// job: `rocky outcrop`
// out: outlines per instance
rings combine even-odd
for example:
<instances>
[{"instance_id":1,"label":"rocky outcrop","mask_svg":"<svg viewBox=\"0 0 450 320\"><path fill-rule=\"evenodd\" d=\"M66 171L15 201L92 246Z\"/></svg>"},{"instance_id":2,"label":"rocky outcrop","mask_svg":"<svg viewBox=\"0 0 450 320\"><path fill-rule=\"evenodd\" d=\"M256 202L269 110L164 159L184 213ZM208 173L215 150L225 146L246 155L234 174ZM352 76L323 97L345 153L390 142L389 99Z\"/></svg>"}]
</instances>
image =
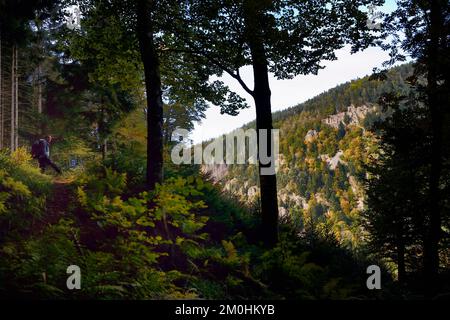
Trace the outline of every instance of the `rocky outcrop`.
<instances>
[{"instance_id":1,"label":"rocky outcrop","mask_svg":"<svg viewBox=\"0 0 450 320\"><path fill-rule=\"evenodd\" d=\"M320 155L320 157L322 161L326 161L328 165L331 170L335 170L337 166L339 163L344 164L346 164L346 162L340 158L343 156L344 152L341 150L339 150L334 156L330 158L329 155L325 154L324 155Z\"/></svg>"},{"instance_id":2,"label":"rocky outcrop","mask_svg":"<svg viewBox=\"0 0 450 320\"><path fill-rule=\"evenodd\" d=\"M209 175L214 182L218 182L222 180L227 174L228 173L228 169L227 164L209 164L207 165L202 165L201 168L201 172L205 174Z\"/></svg>"},{"instance_id":3,"label":"rocky outcrop","mask_svg":"<svg viewBox=\"0 0 450 320\"><path fill-rule=\"evenodd\" d=\"M281 218L287 216L289 216L289 211L284 207L278 207L279 213L279 217Z\"/></svg>"},{"instance_id":4,"label":"rocky outcrop","mask_svg":"<svg viewBox=\"0 0 450 320\"><path fill-rule=\"evenodd\" d=\"M357 205L357 210L362 211L364 208L364 197L362 188L359 184L357 180L354 176L348 175L350 185L354 194L358 196Z\"/></svg>"},{"instance_id":5,"label":"rocky outcrop","mask_svg":"<svg viewBox=\"0 0 450 320\"><path fill-rule=\"evenodd\" d=\"M338 113L330 116L322 120L322 122L328 125L337 129L340 123L344 123L346 125L361 125L361 124L365 117L369 112L377 112L378 107L374 106L368 106L364 105L357 107L352 105L347 108L347 111Z\"/></svg>"},{"instance_id":6,"label":"rocky outcrop","mask_svg":"<svg viewBox=\"0 0 450 320\"><path fill-rule=\"evenodd\" d=\"M252 187L248 188L247 194L248 200L249 202L253 202L253 201L257 200L260 194L260 190L258 186L250 186Z\"/></svg>"},{"instance_id":7,"label":"rocky outcrop","mask_svg":"<svg viewBox=\"0 0 450 320\"><path fill-rule=\"evenodd\" d=\"M305 136L304 141L306 143L310 143L314 141L317 137L318 136L318 132L316 130L312 129L310 130L309 130Z\"/></svg>"},{"instance_id":8,"label":"rocky outcrop","mask_svg":"<svg viewBox=\"0 0 450 320\"><path fill-rule=\"evenodd\" d=\"M283 189L279 189L278 196L278 200L280 204L287 205L293 205L299 207L303 209L307 209L307 203L306 199L295 193L287 190L286 188L281 188Z\"/></svg>"}]
</instances>

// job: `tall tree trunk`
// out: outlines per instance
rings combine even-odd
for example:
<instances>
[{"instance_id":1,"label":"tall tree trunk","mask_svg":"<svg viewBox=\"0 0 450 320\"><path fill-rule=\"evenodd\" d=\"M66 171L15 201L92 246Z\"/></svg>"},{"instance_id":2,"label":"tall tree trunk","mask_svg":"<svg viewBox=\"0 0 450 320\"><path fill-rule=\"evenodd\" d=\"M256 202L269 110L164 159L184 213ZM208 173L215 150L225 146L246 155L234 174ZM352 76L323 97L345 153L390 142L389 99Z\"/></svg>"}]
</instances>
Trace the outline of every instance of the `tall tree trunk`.
<instances>
[{"instance_id":1,"label":"tall tree trunk","mask_svg":"<svg viewBox=\"0 0 450 320\"><path fill-rule=\"evenodd\" d=\"M106 159L108 149L107 146L108 140L106 137L104 140L103 138L102 151L102 160L105 161Z\"/></svg>"},{"instance_id":2,"label":"tall tree trunk","mask_svg":"<svg viewBox=\"0 0 450 320\"><path fill-rule=\"evenodd\" d=\"M163 178L163 108L160 69L159 59L154 42L154 25L152 19L152 10L155 5L154 1L148 0L138 0L136 8L137 10L137 35L142 59L144 67L146 90L147 108L147 172L146 177L148 190L154 190L156 183L161 183Z\"/></svg>"},{"instance_id":3,"label":"tall tree trunk","mask_svg":"<svg viewBox=\"0 0 450 320\"><path fill-rule=\"evenodd\" d=\"M37 70L37 111L39 115L41 115L43 112L43 60L41 60L38 65ZM38 38L39 52L39 59L43 59L45 54L44 33L41 19L36 20ZM39 135L43 135L45 131L44 125L41 117L39 116L38 133Z\"/></svg>"},{"instance_id":4,"label":"tall tree trunk","mask_svg":"<svg viewBox=\"0 0 450 320\"><path fill-rule=\"evenodd\" d=\"M18 49L16 45L14 50L15 54L15 60L14 58L15 64L15 80L14 78L15 86L15 95L14 99L15 109L15 142L14 140L15 147L15 151L19 146L19 140L18 142L19 136L19 132L18 134L19 128L19 105L18 101L19 91L19 81L18 60Z\"/></svg>"},{"instance_id":5,"label":"tall tree trunk","mask_svg":"<svg viewBox=\"0 0 450 320\"><path fill-rule=\"evenodd\" d=\"M397 257L398 277L398 282L402 284L405 283L406 274L405 257L405 246L404 242L402 238L402 234L400 234L399 237L397 245Z\"/></svg>"},{"instance_id":6,"label":"tall tree trunk","mask_svg":"<svg viewBox=\"0 0 450 320\"><path fill-rule=\"evenodd\" d=\"M42 69L41 64L39 64L38 69L38 77L37 90L38 100L37 105L38 113L41 114L42 114L42 107L43 103L42 98L42 76L41 78Z\"/></svg>"},{"instance_id":7,"label":"tall tree trunk","mask_svg":"<svg viewBox=\"0 0 450 320\"><path fill-rule=\"evenodd\" d=\"M261 150L261 143L265 143L271 158L271 164L263 164L259 156L259 174L261 201L262 231L263 239L266 246L271 247L275 246L278 241L278 207L276 178L275 171L269 175L262 173L263 169L273 165L274 167L275 156L270 150L273 142L272 131L271 92L269 82L268 63L261 33L259 28L259 24L257 12L254 8L254 2L249 1L246 6L246 23L248 39L248 43L251 51L254 80L253 98L255 102L256 112L256 122L258 146L258 155ZM266 130L267 134L262 138L260 134L260 130ZM265 138L265 142L261 140Z\"/></svg>"},{"instance_id":8,"label":"tall tree trunk","mask_svg":"<svg viewBox=\"0 0 450 320\"><path fill-rule=\"evenodd\" d=\"M10 133L10 150L12 153L15 149L15 95L15 47L13 44L12 48L11 53L12 60L11 58L11 114Z\"/></svg>"},{"instance_id":9,"label":"tall tree trunk","mask_svg":"<svg viewBox=\"0 0 450 320\"><path fill-rule=\"evenodd\" d=\"M2 42L1 29L0 31L0 150L3 149L4 129L4 119L3 100L3 88L2 75L3 77L2 70Z\"/></svg>"},{"instance_id":10,"label":"tall tree trunk","mask_svg":"<svg viewBox=\"0 0 450 320\"><path fill-rule=\"evenodd\" d=\"M100 103L101 105L101 115L98 127L99 134L99 138L102 142L101 145L102 161L104 162L106 159L107 154L107 150L106 123L105 110L104 99L102 95Z\"/></svg>"},{"instance_id":11,"label":"tall tree trunk","mask_svg":"<svg viewBox=\"0 0 450 320\"><path fill-rule=\"evenodd\" d=\"M443 118L441 102L438 96L438 72L439 50L440 31L443 26L441 11L440 1L431 1L430 20L430 40L427 47L428 51L427 64L427 88L428 102L431 119L431 155L429 185L429 223L424 245L424 265L426 289L428 296L434 295L437 292L439 283L438 279L439 267L439 243L441 236L441 211L440 203L441 199L439 186L442 168L442 116Z\"/></svg>"}]
</instances>

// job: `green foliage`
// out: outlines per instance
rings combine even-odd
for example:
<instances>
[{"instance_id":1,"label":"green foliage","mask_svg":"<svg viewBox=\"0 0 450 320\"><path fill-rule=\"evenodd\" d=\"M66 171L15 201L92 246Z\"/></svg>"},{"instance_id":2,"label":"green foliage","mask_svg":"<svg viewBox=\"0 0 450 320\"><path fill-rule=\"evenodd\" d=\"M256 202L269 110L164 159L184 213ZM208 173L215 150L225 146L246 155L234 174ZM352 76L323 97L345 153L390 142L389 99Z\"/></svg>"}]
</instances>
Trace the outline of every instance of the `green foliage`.
<instances>
[{"instance_id":1,"label":"green foliage","mask_svg":"<svg viewBox=\"0 0 450 320\"><path fill-rule=\"evenodd\" d=\"M281 293L290 299L348 299L357 295L366 294L363 270L368 261L358 262L344 249L338 247L336 243L319 236L313 236L317 238L314 243L310 243L311 237L306 234L306 238L292 235L295 229L287 225L282 228L280 243L275 248L263 253L255 266L255 274L263 281L268 284L269 289Z\"/></svg>"},{"instance_id":2,"label":"green foliage","mask_svg":"<svg viewBox=\"0 0 450 320\"><path fill-rule=\"evenodd\" d=\"M7 234L8 228L14 230L16 226L24 225L28 225L41 216L41 212L45 205L46 196L50 190L50 182L48 177L40 173L38 169L32 166L30 162L30 158L26 149L20 148L10 156L4 152L0 152L0 183L0 224L1 230L0 235L0 239Z\"/></svg>"},{"instance_id":3,"label":"green foliage","mask_svg":"<svg viewBox=\"0 0 450 320\"><path fill-rule=\"evenodd\" d=\"M77 136L71 135L67 135L60 141L59 141L52 146L52 160L58 164L64 172L68 171L70 169L75 173L81 173L84 169L91 162L95 159L95 154L86 142L86 141ZM71 161L75 161L76 165L72 167Z\"/></svg>"},{"instance_id":4,"label":"green foliage","mask_svg":"<svg viewBox=\"0 0 450 320\"><path fill-rule=\"evenodd\" d=\"M186 248L185 244L190 243L197 246L197 241L205 239L206 235L198 233L205 225L208 218L195 213L206 207L203 201L198 199L201 195L204 185L202 180L192 178L184 179L180 177L169 179L162 185L158 185L154 193L142 192L136 196L123 199L121 195L126 184L126 176L115 172L105 167L102 173L88 180L81 180L77 193L79 204L91 215L91 219L98 222L102 230L113 228L117 234L114 241L108 244L109 250L121 258L121 265L137 283L135 295L143 295L154 298L169 297L195 296L189 292L185 292L171 283L183 275L178 272L150 272L145 270L154 270L162 257L170 256L167 248L181 247Z\"/></svg>"},{"instance_id":5,"label":"green foliage","mask_svg":"<svg viewBox=\"0 0 450 320\"><path fill-rule=\"evenodd\" d=\"M282 241L278 247L270 251L249 242L248 235L238 231L250 232L257 226L246 209L238 206L230 199L225 199L218 189L198 176L176 177L169 178L152 193L145 192L131 193L127 188L127 175L104 167L93 167L80 176L71 189L74 203L66 204L69 212L58 220L36 230L28 237L21 236L29 226L13 224L14 230L0 247L2 258L0 262L0 295L23 297L61 299L175 299L198 298L222 299L241 298L348 298L354 290L349 287L347 279L349 265L354 267L350 259L339 257L330 246L310 247L307 241L282 230ZM82 290L68 291L65 285L67 277L66 268L74 263L82 269ZM8 186L8 194L14 196L13 189L22 194L21 188ZM9 180L2 178L6 186ZM40 215L49 215L41 210ZM328 257L325 262L322 257Z\"/></svg>"},{"instance_id":6,"label":"green foliage","mask_svg":"<svg viewBox=\"0 0 450 320\"><path fill-rule=\"evenodd\" d=\"M69 265L74 264L80 264L80 259L72 239L73 231L72 222L67 220L61 220L59 223L49 226L41 236L17 243L15 242L8 242L2 248L2 253L5 254L5 260L6 264L2 265L2 269L8 268L2 271L2 275L8 276L7 284L14 288L9 288L14 294L38 296L44 298L55 298L62 297L64 292L66 278L66 270Z\"/></svg>"},{"instance_id":7,"label":"green foliage","mask_svg":"<svg viewBox=\"0 0 450 320\"><path fill-rule=\"evenodd\" d=\"M194 212L206 207L202 200L194 200L202 194L203 182L200 178L195 179L191 177L187 179L179 178L168 179L163 185L159 185L153 193L143 192L136 197L131 197L125 200L120 197L126 185L126 174L120 174L108 168L103 168L104 173L86 182L81 181L82 186L78 186L78 198L82 206L92 213L94 219L98 220L102 223L125 229L138 226L155 228L156 223L161 221L181 230L185 234L193 234L204 226L208 217L197 217ZM160 237L150 237L147 241L157 243Z\"/></svg>"},{"instance_id":8,"label":"green foliage","mask_svg":"<svg viewBox=\"0 0 450 320\"><path fill-rule=\"evenodd\" d=\"M126 33L126 28L117 16L111 15L107 17L101 15L101 9L97 8L91 10L90 14L85 16L83 20L83 32L73 32L68 34L70 41L68 42L72 57L87 64L95 62L95 67L90 70L89 77L91 82L107 86L119 84L122 89L136 92L141 87L142 75L143 70L140 61L140 54L135 42L135 39Z\"/></svg>"}]
</instances>

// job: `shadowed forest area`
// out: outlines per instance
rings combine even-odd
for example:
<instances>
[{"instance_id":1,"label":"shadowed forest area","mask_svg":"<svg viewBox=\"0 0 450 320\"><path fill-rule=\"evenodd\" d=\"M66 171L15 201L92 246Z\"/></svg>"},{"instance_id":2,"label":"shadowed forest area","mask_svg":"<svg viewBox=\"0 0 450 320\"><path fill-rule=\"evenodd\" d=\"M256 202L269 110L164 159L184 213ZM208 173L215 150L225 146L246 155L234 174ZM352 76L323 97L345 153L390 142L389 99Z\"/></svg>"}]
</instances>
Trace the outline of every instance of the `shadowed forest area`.
<instances>
[{"instance_id":1,"label":"shadowed forest area","mask_svg":"<svg viewBox=\"0 0 450 320\"><path fill-rule=\"evenodd\" d=\"M398 0L393 12L380 14L375 26L367 8L384 5L382 0L296 1L272 0L107 0L0 0L0 299L120 299L317 300L417 300L450 298L450 210L449 1ZM337 60L336 51L350 47L353 54L373 47L384 49L391 58L367 76L343 83L293 107L273 113L270 76L283 81L303 75L317 75L327 61ZM197 144L180 138L179 129L192 133L196 124L205 119L208 107L218 106L221 113L238 117L250 104L255 107L254 121L230 133L216 132L221 137L253 131L255 139L233 137L232 154L227 148L227 162L177 164L173 156L177 147L195 158L195 148L210 148L213 139ZM246 154L258 150L256 163L237 164L239 140ZM222 80L226 74L249 95L246 100ZM241 75L244 66L251 69L252 81ZM271 146L278 140L278 154ZM222 140L214 146L226 147Z\"/></svg>"}]
</instances>

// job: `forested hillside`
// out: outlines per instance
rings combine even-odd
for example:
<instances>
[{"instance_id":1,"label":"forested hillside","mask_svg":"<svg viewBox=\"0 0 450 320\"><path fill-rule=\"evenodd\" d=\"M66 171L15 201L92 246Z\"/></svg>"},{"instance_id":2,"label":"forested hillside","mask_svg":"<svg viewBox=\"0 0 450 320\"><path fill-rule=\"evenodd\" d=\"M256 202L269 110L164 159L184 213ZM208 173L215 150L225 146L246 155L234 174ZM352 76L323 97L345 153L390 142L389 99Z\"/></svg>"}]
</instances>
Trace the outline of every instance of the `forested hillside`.
<instances>
[{"instance_id":1,"label":"forested hillside","mask_svg":"<svg viewBox=\"0 0 450 320\"><path fill-rule=\"evenodd\" d=\"M281 217L290 220L303 232L313 228L325 233L331 231L341 244L354 249L362 244L363 231L360 222L360 214L364 207L364 193L362 181L366 174L365 166L371 154L375 153L377 148L376 135L371 130L372 124L388 116L389 110L382 110L378 102L384 94L394 91L400 95L407 94L409 89L406 79L412 75L412 66L407 64L391 69L387 74L387 78L383 80L372 79L369 76L340 85L297 106L274 114L274 126L280 130L280 156L278 176L278 195ZM223 166L214 168L204 167L209 171L213 170L213 179L222 181L224 189L237 196L242 201L252 205L258 204L259 190L255 167L239 165ZM250 123L246 128L253 127Z\"/></svg>"}]
</instances>

